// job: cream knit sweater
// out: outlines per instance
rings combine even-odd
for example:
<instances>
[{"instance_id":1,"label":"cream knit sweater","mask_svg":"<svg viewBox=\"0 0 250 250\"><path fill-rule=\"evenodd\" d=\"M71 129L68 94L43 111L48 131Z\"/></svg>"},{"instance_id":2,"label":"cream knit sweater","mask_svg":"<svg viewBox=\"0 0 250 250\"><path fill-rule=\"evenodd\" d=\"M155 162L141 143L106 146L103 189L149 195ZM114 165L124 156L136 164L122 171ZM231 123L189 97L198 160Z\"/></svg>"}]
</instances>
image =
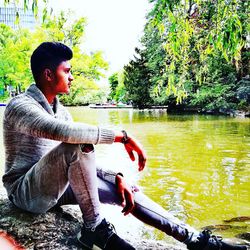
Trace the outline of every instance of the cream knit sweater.
<instances>
[{"instance_id":1,"label":"cream knit sweater","mask_svg":"<svg viewBox=\"0 0 250 250\"><path fill-rule=\"evenodd\" d=\"M81 143L94 144L102 143L111 144L114 140L114 131L81 123L73 122L71 116L65 107L60 104L57 98L55 98L53 109L43 94L35 84L32 84L26 92L13 98L6 107L3 122L3 126L5 153L5 173L3 177L3 182L9 196L15 189L15 188L30 168L35 164L47 153L54 147L63 142L75 144L83 144ZM107 170L97 169L97 175L115 184L115 177L116 173Z\"/></svg>"}]
</instances>

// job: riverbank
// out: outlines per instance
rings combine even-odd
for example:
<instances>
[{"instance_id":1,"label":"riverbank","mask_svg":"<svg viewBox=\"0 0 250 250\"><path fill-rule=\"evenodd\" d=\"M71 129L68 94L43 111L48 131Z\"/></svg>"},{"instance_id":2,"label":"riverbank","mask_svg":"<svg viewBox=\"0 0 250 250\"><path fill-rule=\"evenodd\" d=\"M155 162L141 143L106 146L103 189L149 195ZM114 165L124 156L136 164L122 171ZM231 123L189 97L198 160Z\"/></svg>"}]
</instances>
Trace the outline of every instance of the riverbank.
<instances>
[{"instance_id":1,"label":"riverbank","mask_svg":"<svg viewBox=\"0 0 250 250\"><path fill-rule=\"evenodd\" d=\"M6 235L11 238L13 244L13 240L26 250L80 250L82 249L76 239L76 236L80 229L82 220L78 209L73 209L72 206L65 206L61 209L53 210L41 215L35 215L21 210L12 205L9 201L8 201L4 187L0 187L0 244L2 235ZM163 241L142 239L132 234L126 230L126 233L119 235L128 241L138 250L183 250L187 248L182 244L177 242L174 244Z\"/></svg>"},{"instance_id":2,"label":"riverbank","mask_svg":"<svg viewBox=\"0 0 250 250\"><path fill-rule=\"evenodd\" d=\"M76 210L72 209L72 206L65 206L51 210L45 214L37 215L22 211L14 206L14 205L1 195L0 202L0 244L4 242L7 238L9 244L14 244L19 247L14 249L27 250L78 250L83 249L76 239L76 235L80 231L81 225L81 218L80 213ZM138 250L182 250L186 249L185 245L178 242L177 241L173 243L157 240L149 240L137 237L137 235L133 235L128 231L121 236L129 242ZM230 240L231 242L245 244L249 245L247 241L240 240L235 238ZM244 238L249 237L249 235L245 235Z\"/></svg>"},{"instance_id":3,"label":"riverbank","mask_svg":"<svg viewBox=\"0 0 250 250\"><path fill-rule=\"evenodd\" d=\"M156 105L141 107L137 107L130 105L120 105L96 104L92 104L74 105L64 104L64 106L71 107L87 107L93 109L129 109L150 110L164 110L168 113L175 114L175 113L182 114L201 114L218 115L222 115L236 117L244 117L249 118L250 116L250 107L246 110L234 110L221 108L215 111L216 110L204 110L200 108L190 107L186 107L182 105L178 105L173 107L169 107L168 105ZM2 102L0 105L1 106L5 107L7 102Z\"/></svg>"},{"instance_id":4,"label":"riverbank","mask_svg":"<svg viewBox=\"0 0 250 250\"><path fill-rule=\"evenodd\" d=\"M81 225L81 219L80 215L68 206L64 206L63 209L52 210L42 215L36 215L22 211L14 206L6 199L0 199L0 232L4 232L27 250L35 249L36 250L66 250L71 249L78 250L82 249L76 239L76 236L80 229ZM186 249L184 245L178 242L174 244L158 241L139 239L135 240L133 236L128 233L121 236L132 244L137 250L164 250L182 250Z\"/></svg>"},{"instance_id":5,"label":"riverbank","mask_svg":"<svg viewBox=\"0 0 250 250\"><path fill-rule=\"evenodd\" d=\"M84 107L88 107L92 109L125 109L146 110L163 110L168 113L171 114L184 114L182 115L191 114L199 114L218 115L222 115L234 117L246 117L246 118L250 117L250 106L248 110L237 110L227 109L221 108L217 110L204 110L200 108L190 107L186 107L182 105L179 105L174 107L170 107L167 105L156 105L141 107L137 107L130 105L109 105L105 104L101 105L91 104L89 105L81 105ZM68 107L74 107L76 106L72 106L68 105Z\"/></svg>"}]
</instances>

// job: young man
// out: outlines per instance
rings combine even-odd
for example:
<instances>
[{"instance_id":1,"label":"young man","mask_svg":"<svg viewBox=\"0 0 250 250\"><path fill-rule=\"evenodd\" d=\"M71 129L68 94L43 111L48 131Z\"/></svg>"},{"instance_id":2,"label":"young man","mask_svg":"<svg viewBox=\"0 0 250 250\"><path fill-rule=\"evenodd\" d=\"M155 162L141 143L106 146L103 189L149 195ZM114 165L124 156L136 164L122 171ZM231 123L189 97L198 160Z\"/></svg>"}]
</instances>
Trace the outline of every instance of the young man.
<instances>
[{"instance_id":1,"label":"young man","mask_svg":"<svg viewBox=\"0 0 250 250\"><path fill-rule=\"evenodd\" d=\"M25 93L13 98L7 106L4 115L4 138L6 158L6 166L3 181L10 200L20 208L35 213L44 213L54 206L66 204L79 204L82 213L83 223L82 229L78 236L78 240L86 248L91 250L94 244L103 249L134 249L130 244L122 239L114 232L114 228L100 215L100 202L124 206L122 211L126 216L129 212L142 221L159 229L178 240L186 244L188 249L247 249L243 246L231 246L213 236L207 231L199 232L170 215L168 212L137 190L127 185L121 173L114 173L110 171L106 171L96 166L93 144L100 144L123 143L131 159L135 160L134 153L138 155L139 171L143 170L146 160L145 153L138 142L124 131L116 131L80 123L73 122L71 116L58 100L57 95L69 93L72 80L70 61L73 55L71 49L61 43L51 42L44 42L33 53L31 57L31 69L36 83L30 86Z\"/></svg>"}]
</instances>

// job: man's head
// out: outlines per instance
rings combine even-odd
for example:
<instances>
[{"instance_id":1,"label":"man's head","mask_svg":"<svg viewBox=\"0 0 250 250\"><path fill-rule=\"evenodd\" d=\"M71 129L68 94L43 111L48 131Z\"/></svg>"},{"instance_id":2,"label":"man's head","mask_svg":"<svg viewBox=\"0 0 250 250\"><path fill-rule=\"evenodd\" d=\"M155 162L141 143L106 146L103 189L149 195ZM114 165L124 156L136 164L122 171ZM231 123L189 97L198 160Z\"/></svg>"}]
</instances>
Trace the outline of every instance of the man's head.
<instances>
[{"instance_id":1,"label":"man's head","mask_svg":"<svg viewBox=\"0 0 250 250\"><path fill-rule=\"evenodd\" d=\"M73 58L73 53L71 49L65 45L61 43L57 42L44 42L37 47L33 53L30 60L32 73L35 81L38 86L45 87L45 86L40 86L46 84L50 84L53 88L60 84L69 85L73 78L70 72L70 65L68 61ZM63 80L66 83L62 83ZM61 92L65 92L63 89ZM60 90L57 91L60 93Z\"/></svg>"}]
</instances>

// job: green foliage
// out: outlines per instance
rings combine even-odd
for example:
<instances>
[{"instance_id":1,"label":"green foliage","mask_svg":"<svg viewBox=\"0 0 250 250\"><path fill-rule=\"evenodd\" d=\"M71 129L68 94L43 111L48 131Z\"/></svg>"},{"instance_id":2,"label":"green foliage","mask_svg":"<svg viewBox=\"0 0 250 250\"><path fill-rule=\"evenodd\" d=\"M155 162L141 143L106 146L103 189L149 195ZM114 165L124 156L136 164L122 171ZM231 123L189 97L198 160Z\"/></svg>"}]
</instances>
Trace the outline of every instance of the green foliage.
<instances>
[{"instance_id":1,"label":"green foliage","mask_svg":"<svg viewBox=\"0 0 250 250\"><path fill-rule=\"evenodd\" d=\"M116 94L116 89L118 85L118 72L117 72L113 74L108 78L108 79L110 87L110 91L109 98L112 100L114 100L114 98Z\"/></svg>"},{"instance_id":2,"label":"green foliage","mask_svg":"<svg viewBox=\"0 0 250 250\"><path fill-rule=\"evenodd\" d=\"M104 102L104 100L107 96L107 90L101 89L97 86L96 81L100 79L108 68L108 63L103 59L102 52L98 51L94 52L90 55L83 53L80 49L85 30L86 20L82 18L72 21L72 13L66 14L62 12L58 17L51 16L45 20L41 27L39 27L33 32L24 29L14 30L4 24L0 24L0 47L1 51L0 56L0 83L2 83L5 90L8 86L15 90L20 88L23 92L30 84L33 80L30 68L29 62L31 54L36 47L41 43L45 41L58 41L66 44L72 48L74 56L71 62L72 66L72 72L75 79L73 82L70 95L61 97L62 101L69 105L74 105L79 104L84 105L93 102Z\"/></svg>"},{"instance_id":3,"label":"green foliage","mask_svg":"<svg viewBox=\"0 0 250 250\"><path fill-rule=\"evenodd\" d=\"M249 35L249 1L239 0L226 1L222 0L215 1L211 0L202 1L198 0L186 1L151 0L153 7L147 17L147 21L141 41L142 47L141 51L136 51L137 55L125 68L125 85L130 97L135 105L148 105L148 103L159 105L167 104L171 107L182 102L182 107L190 107L198 109L214 111L235 109L244 106L249 106L249 88L240 80L249 75L250 52ZM142 81L146 88L141 91Z\"/></svg>"},{"instance_id":4,"label":"green foliage","mask_svg":"<svg viewBox=\"0 0 250 250\"><path fill-rule=\"evenodd\" d=\"M208 73L204 79L202 85L193 85L193 89L189 90L190 96L190 104L199 108L199 109L207 111L208 110L217 112L221 110L229 110L237 108L237 77L237 72L233 65L227 63L224 58L218 56L215 60L210 60L207 66L207 71Z\"/></svg>"},{"instance_id":5,"label":"green foliage","mask_svg":"<svg viewBox=\"0 0 250 250\"><path fill-rule=\"evenodd\" d=\"M128 103L129 101L128 94L124 84L124 79L120 81L119 82L119 83L116 89L116 94L114 98L114 99L117 103L121 102L124 103Z\"/></svg>"},{"instance_id":6,"label":"green foliage","mask_svg":"<svg viewBox=\"0 0 250 250\"><path fill-rule=\"evenodd\" d=\"M166 94L167 79L166 76L166 63L165 59L166 57L166 53L163 45L165 41L164 37L160 33L158 29L152 26L150 22L145 26L144 35L141 40L144 47L143 52L142 52L145 57L146 63L145 61L145 65L149 72L149 89L150 99L154 100L154 104L161 105L167 104L168 97Z\"/></svg>"},{"instance_id":7,"label":"green foliage","mask_svg":"<svg viewBox=\"0 0 250 250\"><path fill-rule=\"evenodd\" d=\"M218 111L238 108L249 109L249 82L248 78L250 63L250 47L249 34L250 30L249 1L241 0L187 0L149 0L152 4L152 9L148 14L143 36L141 40L142 48L135 51L136 55L124 68L124 72L112 75L109 79L111 90L109 98L117 102L133 102L134 106L141 107L152 105L168 105L172 107L182 103L182 107L192 107L203 110ZM74 86L70 95L62 97L63 101L69 104L77 103L81 104L93 102L91 98L87 98L88 94L102 93L94 83L103 75L103 70L107 69L108 65L103 59L101 52L96 52L91 55L82 54L79 48L84 32L86 22L84 18L71 22L67 14L61 13L59 17L48 17L47 0L44 0L45 4L43 27L35 32L30 40L30 47L37 46L41 40L62 41L73 48L75 57L72 62L75 77ZM6 28L2 28L0 35L0 47L3 51L1 57L0 80L15 86L26 86L30 79L30 74L12 53L16 49L24 51L22 61L26 64L29 57L28 43L24 46L21 41L25 41L25 36L18 34ZM32 0L34 13L37 13L37 0ZM24 6L28 6L28 0L24 0Z\"/></svg>"},{"instance_id":8,"label":"green foliage","mask_svg":"<svg viewBox=\"0 0 250 250\"><path fill-rule=\"evenodd\" d=\"M31 82L32 76L29 69L29 60L31 53L31 44L29 38L30 34L27 30L14 32L12 29L3 24L0 24L0 35L1 33L0 42L0 46L1 50L0 57L0 82L7 86L11 86L15 89L20 84L22 90Z\"/></svg>"},{"instance_id":9,"label":"green foliage","mask_svg":"<svg viewBox=\"0 0 250 250\"><path fill-rule=\"evenodd\" d=\"M82 43L82 38L84 34L86 24L86 20L85 18L81 18L77 20L72 21L73 12L69 11L67 12L69 13L62 12L57 16L50 16L45 19L41 27L41 29L47 30L46 31L47 39L50 40L55 41L59 41L72 47L76 47Z\"/></svg>"},{"instance_id":10,"label":"green foliage","mask_svg":"<svg viewBox=\"0 0 250 250\"><path fill-rule=\"evenodd\" d=\"M113 74L108 78L109 82L110 90L109 97L108 99L115 102L120 103L118 102L127 103L128 101L128 93L125 87L124 82L124 73L122 70L121 72L117 72Z\"/></svg>"},{"instance_id":11,"label":"green foliage","mask_svg":"<svg viewBox=\"0 0 250 250\"><path fill-rule=\"evenodd\" d=\"M23 0L23 5L21 2L21 6L23 6L24 10L28 10L31 7L31 8L33 12L35 17L38 18L38 13L39 9L38 8L38 4L39 0L33 0L31 1L27 0ZM42 11L42 16L43 22L48 16L49 11L48 4L48 0L40 0L40 4L42 2L44 6L43 10ZM11 0L13 1L8 0L4 0L4 4L7 5L11 3L13 3L17 5L17 7L20 3L20 1L18 0ZM16 21L18 24L19 20L19 15L20 17L18 10L16 13ZM52 11L54 10L50 9L50 13L52 13ZM31 6L30 5L31 2Z\"/></svg>"},{"instance_id":12,"label":"green foliage","mask_svg":"<svg viewBox=\"0 0 250 250\"><path fill-rule=\"evenodd\" d=\"M124 67L124 83L125 87L128 92L129 97L133 104L135 106L139 108L143 108L153 104L153 102L150 96L150 73L146 65L147 63L146 57L144 55L139 49L135 49L139 57L135 57L135 60L131 60L129 65L128 63L128 65Z\"/></svg>"},{"instance_id":13,"label":"green foliage","mask_svg":"<svg viewBox=\"0 0 250 250\"><path fill-rule=\"evenodd\" d=\"M236 91L237 99L240 100L242 106L243 103L249 104L250 102L250 80L249 76L242 79L242 80L238 82Z\"/></svg>"},{"instance_id":14,"label":"green foliage","mask_svg":"<svg viewBox=\"0 0 250 250\"><path fill-rule=\"evenodd\" d=\"M61 96L61 102L62 100L64 104L68 106L83 106L88 105L93 103L98 104L103 104L106 102L108 94L107 95L108 91L104 88L100 88L96 89L91 88L90 90L85 89L85 91L83 91L75 92L75 95L70 93L70 95L69 96L65 95Z\"/></svg>"}]
</instances>

